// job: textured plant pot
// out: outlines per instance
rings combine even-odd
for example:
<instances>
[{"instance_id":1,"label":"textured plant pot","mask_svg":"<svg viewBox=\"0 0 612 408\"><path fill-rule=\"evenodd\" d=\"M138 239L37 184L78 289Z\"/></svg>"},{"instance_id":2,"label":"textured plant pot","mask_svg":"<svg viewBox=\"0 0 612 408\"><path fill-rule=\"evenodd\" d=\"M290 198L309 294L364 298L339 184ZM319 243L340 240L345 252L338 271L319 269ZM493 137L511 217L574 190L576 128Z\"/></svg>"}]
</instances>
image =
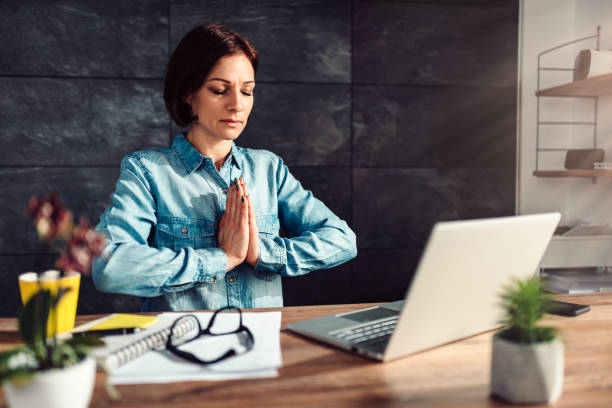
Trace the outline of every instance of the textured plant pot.
<instances>
[{"instance_id":1,"label":"textured plant pot","mask_svg":"<svg viewBox=\"0 0 612 408\"><path fill-rule=\"evenodd\" d=\"M563 386L564 366L564 350L563 343L558 339L547 342L532 344L518 344L503 339L496 335L493 341L493 353L491 367L491 393L510 402L520 404L551 403L557 400L561 395Z\"/></svg>"},{"instance_id":2,"label":"textured plant pot","mask_svg":"<svg viewBox=\"0 0 612 408\"><path fill-rule=\"evenodd\" d=\"M90 403L95 381L96 363L93 358L89 357L73 366L62 369L54 369L37 373L33 378L22 383L20 382L4 381L3 386L9 408L87 408Z\"/></svg>"}]
</instances>

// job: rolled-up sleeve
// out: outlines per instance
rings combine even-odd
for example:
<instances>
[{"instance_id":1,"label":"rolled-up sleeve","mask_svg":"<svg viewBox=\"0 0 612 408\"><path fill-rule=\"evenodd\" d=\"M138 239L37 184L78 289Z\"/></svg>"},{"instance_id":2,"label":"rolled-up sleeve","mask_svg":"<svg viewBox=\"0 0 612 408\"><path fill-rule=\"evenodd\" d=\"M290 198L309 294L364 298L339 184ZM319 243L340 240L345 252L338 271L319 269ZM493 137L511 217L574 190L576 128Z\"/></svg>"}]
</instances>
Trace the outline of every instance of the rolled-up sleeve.
<instances>
[{"instance_id":1,"label":"rolled-up sleeve","mask_svg":"<svg viewBox=\"0 0 612 408\"><path fill-rule=\"evenodd\" d=\"M355 257L357 253L355 233L350 229L347 223L339 218L322 202L313 196L311 192L303 188L299 181L294 178L279 157L275 174L277 190L278 212L280 223L290 237L268 236L260 236L260 256L255 268L259 271L266 271L279 273L284 276L295 276L302 275L315 270L334 267Z\"/></svg>"},{"instance_id":2,"label":"rolled-up sleeve","mask_svg":"<svg viewBox=\"0 0 612 408\"><path fill-rule=\"evenodd\" d=\"M157 225L156 202L150 176L135 154L130 154L122 161L120 177L117 182L115 191L112 195L112 203L103 214L96 229L106 236L106 244L103 254L94 260L92 271L93 280L98 290L147 297L159 296L166 292L186 290L197 284L206 284L224 276L227 264L226 254L219 248L194 249L190 247L176 251L169 248L155 248L149 245L152 233Z\"/></svg>"}]
</instances>

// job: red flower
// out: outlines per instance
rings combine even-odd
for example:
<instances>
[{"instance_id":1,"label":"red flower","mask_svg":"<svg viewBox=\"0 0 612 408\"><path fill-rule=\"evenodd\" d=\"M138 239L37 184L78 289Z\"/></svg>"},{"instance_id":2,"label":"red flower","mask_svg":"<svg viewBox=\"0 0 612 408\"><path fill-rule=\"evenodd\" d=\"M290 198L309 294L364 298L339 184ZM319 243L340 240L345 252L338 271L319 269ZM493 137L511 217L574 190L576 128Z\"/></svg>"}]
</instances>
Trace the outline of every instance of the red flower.
<instances>
[{"instance_id":1,"label":"red flower","mask_svg":"<svg viewBox=\"0 0 612 408\"><path fill-rule=\"evenodd\" d=\"M67 247L66 251L62 253L56 264L57 267L65 271L70 271L72 270L87 273L91 268L93 258L102 253L104 242L103 236L97 233L89 226L89 222L85 218L81 218L78 226L74 229L72 237L67 243Z\"/></svg>"},{"instance_id":2,"label":"red flower","mask_svg":"<svg viewBox=\"0 0 612 408\"><path fill-rule=\"evenodd\" d=\"M31 197L28 204L27 213L33 220L39 237L44 241L50 241L57 237L68 239L72 229L72 213L65 208L59 198L58 192L54 192L43 198L35 196Z\"/></svg>"},{"instance_id":3,"label":"red flower","mask_svg":"<svg viewBox=\"0 0 612 408\"><path fill-rule=\"evenodd\" d=\"M71 212L64 207L59 198L58 194L54 192L44 198L33 196L28 203L27 214L32 218L39 237L44 241L62 240L66 245L55 265L60 269L64 271L77 271L85 274L89 273L94 257L101 254L104 246L104 237L91 228L87 219L82 217L76 227L73 224Z\"/></svg>"}]
</instances>

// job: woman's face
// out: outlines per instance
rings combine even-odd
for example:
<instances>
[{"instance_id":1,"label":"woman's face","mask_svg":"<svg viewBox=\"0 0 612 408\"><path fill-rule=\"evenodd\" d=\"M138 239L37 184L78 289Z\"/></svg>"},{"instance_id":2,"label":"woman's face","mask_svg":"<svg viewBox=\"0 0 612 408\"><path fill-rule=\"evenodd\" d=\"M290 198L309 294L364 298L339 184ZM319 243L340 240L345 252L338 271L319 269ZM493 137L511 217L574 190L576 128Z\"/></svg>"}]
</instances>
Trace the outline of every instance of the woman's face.
<instances>
[{"instance_id":1,"label":"woman's face","mask_svg":"<svg viewBox=\"0 0 612 408\"><path fill-rule=\"evenodd\" d=\"M233 140L237 138L245 127L253 105L253 91L255 86L253 66L247 57L241 53L224 56L215 64L207 76L202 86L193 94L186 98L186 102L190 104L194 115L198 115L198 121L192 125L203 132L205 137L211 141Z\"/></svg>"}]
</instances>

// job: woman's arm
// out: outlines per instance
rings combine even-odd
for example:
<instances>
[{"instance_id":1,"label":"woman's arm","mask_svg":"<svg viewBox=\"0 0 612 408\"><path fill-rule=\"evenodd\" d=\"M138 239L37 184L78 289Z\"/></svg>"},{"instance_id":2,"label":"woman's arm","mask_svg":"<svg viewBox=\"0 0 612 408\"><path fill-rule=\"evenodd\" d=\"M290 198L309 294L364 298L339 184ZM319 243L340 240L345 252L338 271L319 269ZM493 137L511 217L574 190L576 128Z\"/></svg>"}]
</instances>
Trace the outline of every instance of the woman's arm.
<instances>
[{"instance_id":1,"label":"woman's arm","mask_svg":"<svg viewBox=\"0 0 612 408\"><path fill-rule=\"evenodd\" d=\"M107 239L105 250L102 255L94 260L92 274L95 285L100 291L122 293L147 297L159 296L165 292L185 290L197 284L207 284L224 277L227 265L227 256L221 248L211 248L201 249L185 248L175 251L168 248L154 248L149 245L152 240L152 233L157 223L156 200L148 174L136 154L130 154L122 161L120 176L112 197L112 204L103 214L97 229L106 235Z\"/></svg>"},{"instance_id":2,"label":"woman's arm","mask_svg":"<svg viewBox=\"0 0 612 408\"><path fill-rule=\"evenodd\" d=\"M291 238L271 237L264 237L260 233L260 255L255 270L276 272L286 276L296 276L305 274L314 270L330 268L345 262L355 257L357 253L355 234L344 221L339 218L309 191L304 189L299 182L291 174L286 166L280 161L276 172L278 211L280 221L284 228Z\"/></svg>"}]
</instances>

